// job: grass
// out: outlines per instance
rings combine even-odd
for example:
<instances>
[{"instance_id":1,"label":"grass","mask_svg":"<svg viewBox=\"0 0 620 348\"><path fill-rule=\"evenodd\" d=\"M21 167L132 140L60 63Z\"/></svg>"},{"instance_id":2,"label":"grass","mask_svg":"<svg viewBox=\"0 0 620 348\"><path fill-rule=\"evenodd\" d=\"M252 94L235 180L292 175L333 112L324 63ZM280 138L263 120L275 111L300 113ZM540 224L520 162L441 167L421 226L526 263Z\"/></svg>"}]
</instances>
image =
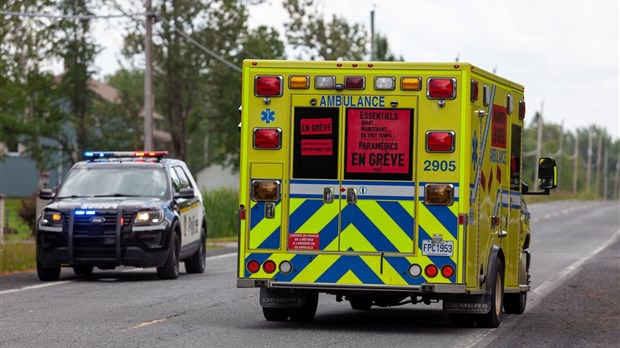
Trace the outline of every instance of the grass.
<instances>
[{"instance_id":1,"label":"grass","mask_svg":"<svg viewBox=\"0 0 620 348\"><path fill-rule=\"evenodd\" d=\"M238 194L236 190L229 188L219 188L221 189L208 190L203 193L205 211L208 228L207 234L209 238L236 238L238 225Z\"/></svg>"},{"instance_id":2,"label":"grass","mask_svg":"<svg viewBox=\"0 0 620 348\"><path fill-rule=\"evenodd\" d=\"M25 240L33 238L33 233L27 223L22 220L18 213L22 203L20 198L9 198L5 200L5 211L6 227L4 237L6 241Z\"/></svg>"},{"instance_id":3,"label":"grass","mask_svg":"<svg viewBox=\"0 0 620 348\"><path fill-rule=\"evenodd\" d=\"M26 240L24 241L10 241L0 245L0 275L4 275L16 272L32 270L36 268L36 255L35 244L33 240Z\"/></svg>"}]
</instances>

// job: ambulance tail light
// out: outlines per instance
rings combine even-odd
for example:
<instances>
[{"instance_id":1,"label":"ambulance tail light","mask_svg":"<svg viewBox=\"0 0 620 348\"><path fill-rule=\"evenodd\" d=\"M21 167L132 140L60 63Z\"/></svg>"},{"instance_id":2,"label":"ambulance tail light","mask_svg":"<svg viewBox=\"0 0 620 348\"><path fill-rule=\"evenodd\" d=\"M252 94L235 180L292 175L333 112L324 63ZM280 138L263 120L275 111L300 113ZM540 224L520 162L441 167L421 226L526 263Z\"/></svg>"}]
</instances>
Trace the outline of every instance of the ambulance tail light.
<instances>
[{"instance_id":1,"label":"ambulance tail light","mask_svg":"<svg viewBox=\"0 0 620 348\"><path fill-rule=\"evenodd\" d=\"M428 84L427 97L430 99L455 99L456 95L456 79L452 78L429 78L427 84Z\"/></svg>"},{"instance_id":2,"label":"ambulance tail light","mask_svg":"<svg viewBox=\"0 0 620 348\"><path fill-rule=\"evenodd\" d=\"M246 220L246 210L244 205L240 205L239 212L239 218L242 222L242 220Z\"/></svg>"},{"instance_id":3,"label":"ambulance tail light","mask_svg":"<svg viewBox=\"0 0 620 348\"><path fill-rule=\"evenodd\" d=\"M276 271L276 265L274 261L270 260L269 260L265 262L264 262L262 266L263 270L267 273L270 274Z\"/></svg>"},{"instance_id":4,"label":"ambulance tail light","mask_svg":"<svg viewBox=\"0 0 620 348\"><path fill-rule=\"evenodd\" d=\"M426 134L426 152L454 152L455 147L454 144L455 132L451 131L427 131Z\"/></svg>"},{"instance_id":5,"label":"ambulance tail light","mask_svg":"<svg viewBox=\"0 0 620 348\"><path fill-rule=\"evenodd\" d=\"M260 75L255 78L255 96L272 97L280 97L282 94L282 76L260 76Z\"/></svg>"},{"instance_id":6,"label":"ambulance tail light","mask_svg":"<svg viewBox=\"0 0 620 348\"><path fill-rule=\"evenodd\" d=\"M435 265L431 264L427 266L426 265L424 272L427 277L434 278L439 272L438 268Z\"/></svg>"},{"instance_id":7,"label":"ambulance tail light","mask_svg":"<svg viewBox=\"0 0 620 348\"><path fill-rule=\"evenodd\" d=\"M292 264L288 261L282 261L279 266L279 269L280 273L285 274L285 275L290 273L293 269L293 268Z\"/></svg>"},{"instance_id":8,"label":"ambulance tail light","mask_svg":"<svg viewBox=\"0 0 620 348\"><path fill-rule=\"evenodd\" d=\"M361 90L365 89L365 78L362 76L349 76L345 77L345 89Z\"/></svg>"},{"instance_id":9,"label":"ambulance tail light","mask_svg":"<svg viewBox=\"0 0 620 348\"><path fill-rule=\"evenodd\" d=\"M519 119L522 120L525 118L526 106L526 105L525 101L521 101L523 100L519 101L519 107L518 105L519 110L518 111L519 115Z\"/></svg>"},{"instance_id":10,"label":"ambulance tail light","mask_svg":"<svg viewBox=\"0 0 620 348\"><path fill-rule=\"evenodd\" d=\"M375 77L374 82L374 89L377 90L394 90L395 88L395 78L393 77Z\"/></svg>"},{"instance_id":11,"label":"ambulance tail light","mask_svg":"<svg viewBox=\"0 0 620 348\"><path fill-rule=\"evenodd\" d=\"M425 187L425 197L424 195L425 204L430 205L445 205L447 206L452 205L454 198L454 190L453 185L449 184L426 184Z\"/></svg>"},{"instance_id":12,"label":"ambulance tail light","mask_svg":"<svg viewBox=\"0 0 620 348\"><path fill-rule=\"evenodd\" d=\"M308 89L309 87L309 77L307 76L290 76L289 79L289 88L294 89Z\"/></svg>"},{"instance_id":13,"label":"ambulance tail light","mask_svg":"<svg viewBox=\"0 0 620 348\"><path fill-rule=\"evenodd\" d=\"M251 194L252 200L257 202L261 201L270 202L277 202L280 198L280 181L276 180L253 180L252 183L252 190Z\"/></svg>"},{"instance_id":14,"label":"ambulance tail light","mask_svg":"<svg viewBox=\"0 0 620 348\"><path fill-rule=\"evenodd\" d=\"M445 278L450 278L454 275L455 271L454 268L450 265L446 265L442 267L441 272L442 276Z\"/></svg>"},{"instance_id":15,"label":"ambulance tail light","mask_svg":"<svg viewBox=\"0 0 620 348\"><path fill-rule=\"evenodd\" d=\"M419 77L403 77L401 80L401 90L413 91L417 91L421 90L422 83L422 79Z\"/></svg>"},{"instance_id":16,"label":"ambulance tail light","mask_svg":"<svg viewBox=\"0 0 620 348\"><path fill-rule=\"evenodd\" d=\"M270 150L277 149L281 148L282 133L281 129L277 128L255 128L254 130L253 143L254 149L260 150L265 149Z\"/></svg>"},{"instance_id":17,"label":"ambulance tail light","mask_svg":"<svg viewBox=\"0 0 620 348\"><path fill-rule=\"evenodd\" d=\"M246 265L246 269L251 273L255 273L259 271L260 269L260 264L258 261L254 260L250 260Z\"/></svg>"}]
</instances>

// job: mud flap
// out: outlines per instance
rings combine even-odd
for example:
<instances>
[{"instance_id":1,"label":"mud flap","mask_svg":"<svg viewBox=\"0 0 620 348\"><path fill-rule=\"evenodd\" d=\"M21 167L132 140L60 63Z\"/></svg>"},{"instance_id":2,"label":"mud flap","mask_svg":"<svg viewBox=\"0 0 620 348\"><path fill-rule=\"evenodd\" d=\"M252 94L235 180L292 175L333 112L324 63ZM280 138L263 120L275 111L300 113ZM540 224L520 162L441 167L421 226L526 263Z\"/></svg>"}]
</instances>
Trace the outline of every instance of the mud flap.
<instances>
[{"instance_id":1,"label":"mud flap","mask_svg":"<svg viewBox=\"0 0 620 348\"><path fill-rule=\"evenodd\" d=\"M481 295L461 295L448 299L443 300L443 308L444 312L451 313L481 314L487 314L491 309L491 294L483 294Z\"/></svg>"},{"instance_id":2,"label":"mud flap","mask_svg":"<svg viewBox=\"0 0 620 348\"><path fill-rule=\"evenodd\" d=\"M278 289L260 288L260 305L265 308L302 308L306 302L306 294L302 291L294 291L287 289Z\"/></svg>"}]
</instances>

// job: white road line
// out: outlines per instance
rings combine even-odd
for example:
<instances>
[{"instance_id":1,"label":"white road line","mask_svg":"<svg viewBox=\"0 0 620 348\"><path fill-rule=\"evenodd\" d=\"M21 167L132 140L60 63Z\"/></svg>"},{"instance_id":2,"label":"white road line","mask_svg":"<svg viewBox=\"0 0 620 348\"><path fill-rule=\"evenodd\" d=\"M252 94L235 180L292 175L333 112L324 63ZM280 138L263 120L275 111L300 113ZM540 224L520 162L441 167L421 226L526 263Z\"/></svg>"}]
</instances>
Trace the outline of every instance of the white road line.
<instances>
[{"instance_id":1,"label":"white road line","mask_svg":"<svg viewBox=\"0 0 620 348\"><path fill-rule=\"evenodd\" d=\"M30 290L32 290L64 284L69 283L75 280L64 280L62 281L58 281L40 284L13 289L4 290L0 291L0 296L2 295ZM237 255L236 251L235 253L230 253L208 257L205 259L209 260L213 260ZM135 272L143 270L143 268L131 268L133 269L122 270L123 273L128 272Z\"/></svg>"}]
</instances>

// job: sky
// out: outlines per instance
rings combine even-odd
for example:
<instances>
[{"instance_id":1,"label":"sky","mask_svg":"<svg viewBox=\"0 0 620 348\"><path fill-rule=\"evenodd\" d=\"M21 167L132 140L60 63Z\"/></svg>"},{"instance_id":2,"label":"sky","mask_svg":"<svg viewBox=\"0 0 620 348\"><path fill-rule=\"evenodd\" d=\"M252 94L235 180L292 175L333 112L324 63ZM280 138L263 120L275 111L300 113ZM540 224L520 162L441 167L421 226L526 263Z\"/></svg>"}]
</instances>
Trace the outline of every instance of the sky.
<instances>
[{"instance_id":1,"label":"sky","mask_svg":"<svg viewBox=\"0 0 620 348\"><path fill-rule=\"evenodd\" d=\"M350 24L362 23L370 34L370 13L374 9L375 32L387 37L390 49L396 56L412 62L467 62L525 86L525 98L527 106L526 122L531 121L536 112L542 112L544 122L564 125L565 130L588 127L593 124L603 128L615 139L620 138L620 63L619 52L620 10L617 0L521 0L517 1L493 0L315 0L318 11L328 19L333 15L345 18ZM97 38L103 49L96 61L100 77L114 72L118 67L122 42L122 26L108 24L97 24ZM275 27L285 41L283 23L289 18L279 0L267 0L264 4L250 6L249 27L264 25ZM291 50L287 50L289 58L297 55Z\"/></svg>"}]
</instances>

